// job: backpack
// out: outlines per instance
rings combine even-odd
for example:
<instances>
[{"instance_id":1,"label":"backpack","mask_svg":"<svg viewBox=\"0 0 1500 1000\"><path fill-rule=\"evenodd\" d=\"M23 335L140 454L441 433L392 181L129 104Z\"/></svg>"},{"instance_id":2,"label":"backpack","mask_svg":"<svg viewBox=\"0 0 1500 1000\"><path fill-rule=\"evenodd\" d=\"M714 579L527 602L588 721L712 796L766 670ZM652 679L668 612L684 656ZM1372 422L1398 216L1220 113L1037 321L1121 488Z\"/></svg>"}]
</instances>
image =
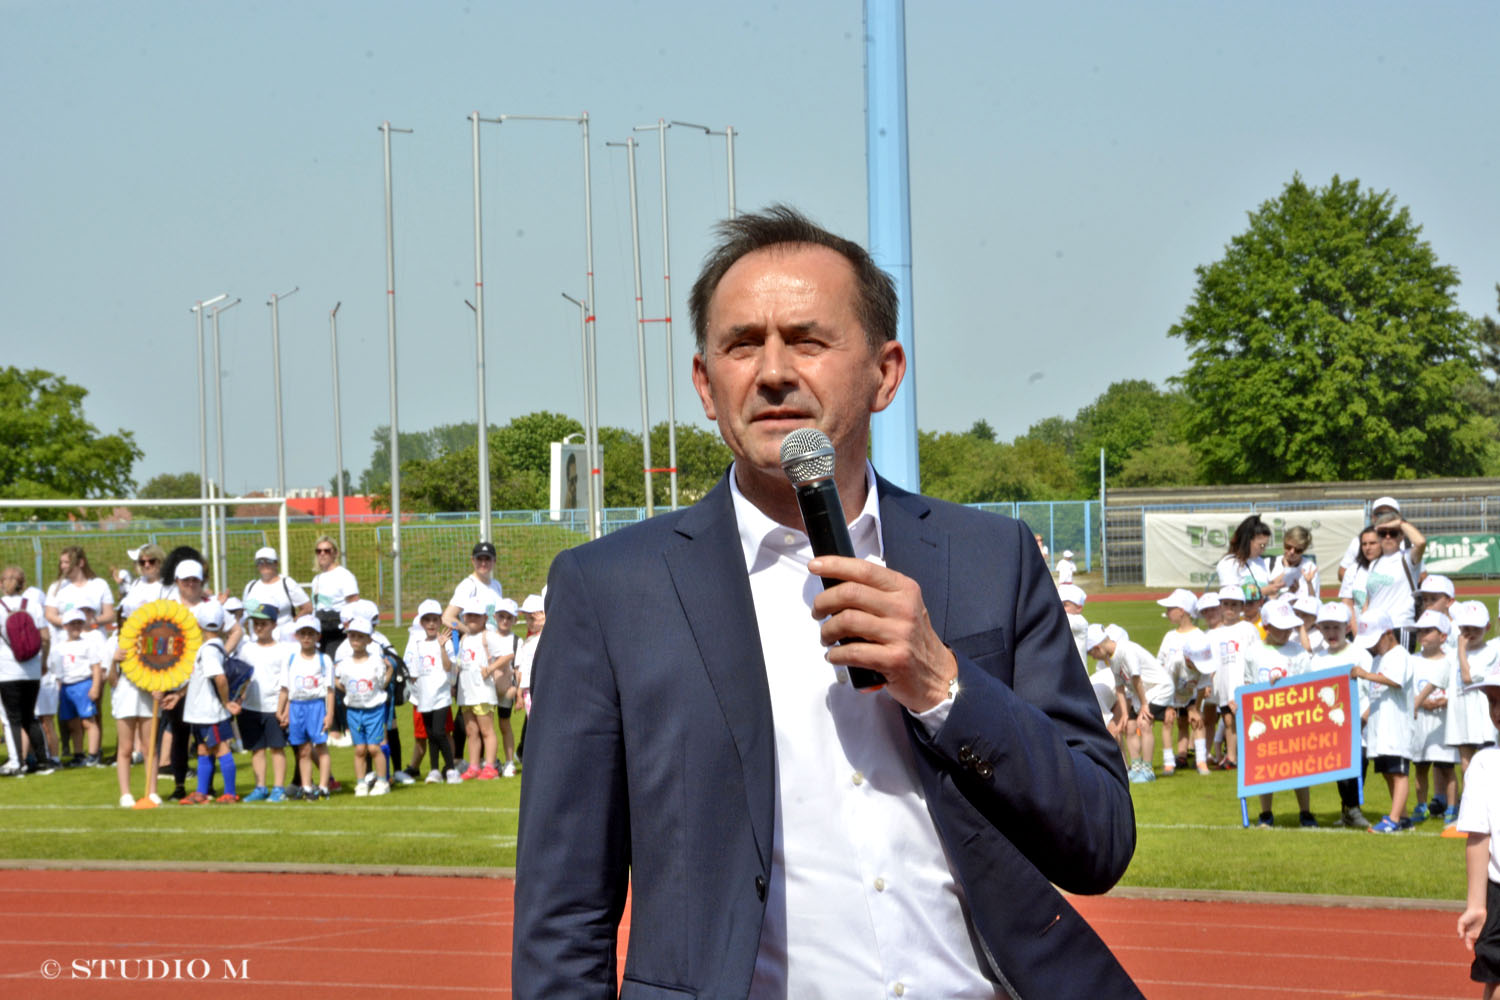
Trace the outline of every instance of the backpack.
<instances>
[{"instance_id":1,"label":"backpack","mask_svg":"<svg viewBox=\"0 0 1500 1000\"><path fill-rule=\"evenodd\" d=\"M388 689L394 706L407 704L408 696L409 671L403 658L390 645L381 645L381 655L384 662L392 671L392 678Z\"/></svg>"},{"instance_id":2,"label":"backpack","mask_svg":"<svg viewBox=\"0 0 1500 1000\"><path fill-rule=\"evenodd\" d=\"M40 634L35 622L26 610L27 600L23 596L20 609L12 610L0 601L0 607L4 607L7 613L3 628L0 633L18 664L32 659L40 652L42 643Z\"/></svg>"},{"instance_id":3,"label":"backpack","mask_svg":"<svg viewBox=\"0 0 1500 1000\"><path fill-rule=\"evenodd\" d=\"M254 666L239 656L225 653L222 667L228 690L228 701L242 701L254 674Z\"/></svg>"}]
</instances>

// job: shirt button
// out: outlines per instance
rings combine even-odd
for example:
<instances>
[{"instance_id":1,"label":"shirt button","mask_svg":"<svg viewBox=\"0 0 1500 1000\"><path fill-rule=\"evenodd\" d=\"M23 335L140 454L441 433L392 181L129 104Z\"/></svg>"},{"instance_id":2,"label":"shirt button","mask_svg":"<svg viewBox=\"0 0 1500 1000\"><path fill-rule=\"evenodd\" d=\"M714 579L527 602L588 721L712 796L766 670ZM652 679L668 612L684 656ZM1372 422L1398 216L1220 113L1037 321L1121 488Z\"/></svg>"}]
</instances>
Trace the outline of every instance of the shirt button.
<instances>
[{"instance_id":1,"label":"shirt button","mask_svg":"<svg viewBox=\"0 0 1500 1000\"><path fill-rule=\"evenodd\" d=\"M852 774L851 779L852 783L856 786L862 785L864 781L864 777L862 772L856 771Z\"/></svg>"},{"instance_id":2,"label":"shirt button","mask_svg":"<svg viewBox=\"0 0 1500 1000\"><path fill-rule=\"evenodd\" d=\"M905 991L904 983L898 982L893 985L892 991L894 995L899 997L904 995Z\"/></svg>"},{"instance_id":3,"label":"shirt button","mask_svg":"<svg viewBox=\"0 0 1500 1000\"><path fill-rule=\"evenodd\" d=\"M791 545L795 543L795 535L788 533L783 536L783 544Z\"/></svg>"},{"instance_id":4,"label":"shirt button","mask_svg":"<svg viewBox=\"0 0 1500 1000\"><path fill-rule=\"evenodd\" d=\"M873 883L874 887L877 892L884 892L886 885L885 880L878 876Z\"/></svg>"},{"instance_id":5,"label":"shirt button","mask_svg":"<svg viewBox=\"0 0 1500 1000\"><path fill-rule=\"evenodd\" d=\"M988 779L992 777L993 773L993 767L988 761L980 761L974 768L977 774L983 779Z\"/></svg>"}]
</instances>

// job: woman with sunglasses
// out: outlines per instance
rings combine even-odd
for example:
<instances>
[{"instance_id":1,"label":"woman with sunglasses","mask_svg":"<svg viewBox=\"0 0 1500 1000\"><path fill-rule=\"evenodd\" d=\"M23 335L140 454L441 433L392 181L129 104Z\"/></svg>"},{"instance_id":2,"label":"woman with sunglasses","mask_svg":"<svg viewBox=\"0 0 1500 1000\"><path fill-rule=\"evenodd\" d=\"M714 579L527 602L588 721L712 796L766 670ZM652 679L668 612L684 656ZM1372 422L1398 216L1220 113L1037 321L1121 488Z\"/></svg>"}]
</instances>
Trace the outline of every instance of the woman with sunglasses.
<instances>
[{"instance_id":1,"label":"woman with sunglasses","mask_svg":"<svg viewBox=\"0 0 1500 1000\"><path fill-rule=\"evenodd\" d=\"M341 565L339 547L329 535L322 535L316 540L314 551L318 572L311 582L312 612L319 623L320 631L319 647L324 654L332 657L345 641L346 636L343 626L345 610L360 599L358 583L353 573ZM334 710L328 731L330 746L349 746L347 711L343 691L337 691Z\"/></svg>"},{"instance_id":2,"label":"woman with sunglasses","mask_svg":"<svg viewBox=\"0 0 1500 1000\"><path fill-rule=\"evenodd\" d=\"M1272 528L1257 515L1253 514L1244 519L1236 528L1229 541L1228 552L1217 564L1216 570L1221 587L1242 587L1248 584L1256 584L1264 600L1269 600L1282 590L1282 580L1273 577L1264 553L1272 537Z\"/></svg>"},{"instance_id":3,"label":"woman with sunglasses","mask_svg":"<svg viewBox=\"0 0 1500 1000\"><path fill-rule=\"evenodd\" d=\"M136 567L139 574L128 586L122 594L119 606L119 619L123 624L133 612L145 604L161 598L165 587L162 574L166 554L159 545L152 543L141 547L136 554Z\"/></svg>"},{"instance_id":4,"label":"woman with sunglasses","mask_svg":"<svg viewBox=\"0 0 1500 1000\"><path fill-rule=\"evenodd\" d=\"M1406 645L1415 621L1415 596L1422 573L1422 559L1427 543L1421 532L1397 513L1385 512L1377 517L1376 523L1360 534L1360 553L1354 571L1347 573L1339 595L1355 615L1350 627L1357 628L1358 616L1384 611L1401 634L1402 645Z\"/></svg>"},{"instance_id":5,"label":"woman with sunglasses","mask_svg":"<svg viewBox=\"0 0 1500 1000\"><path fill-rule=\"evenodd\" d=\"M1270 579L1282 581L1285 594L1293 598L1309 596L1317 598L1320 592L1320 582L1318 566L1305 556L1311 542L1311 532L1303 526L1294 526L1287 529L1283 538L1283 554L1276 558L1270 570Z\"/></svg>"}]
</instances>

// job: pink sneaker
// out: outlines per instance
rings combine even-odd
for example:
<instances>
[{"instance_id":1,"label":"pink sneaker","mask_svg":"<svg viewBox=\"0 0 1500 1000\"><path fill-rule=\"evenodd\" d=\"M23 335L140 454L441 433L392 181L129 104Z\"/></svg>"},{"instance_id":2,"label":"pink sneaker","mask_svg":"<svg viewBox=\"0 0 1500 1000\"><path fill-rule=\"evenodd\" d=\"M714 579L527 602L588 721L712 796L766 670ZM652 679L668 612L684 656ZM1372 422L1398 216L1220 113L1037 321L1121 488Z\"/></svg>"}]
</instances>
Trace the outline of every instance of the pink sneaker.
<instances>
[{"instance_id":1,"label":"pink sneaker","mask_svg":"<svg viewBox=\"0 0 1500 1000\"><path fill-rule=\"evenodd\" d=\"M487 764L479 771L477 776L479 780L491 780L499 778L499 772L492 764Z\"/></svg>"},{"instance_id":2,"label":"pink sneaker","mask_svg":"<svg viewBox=\"0 0 1500 1000\"><path fill-rule=\"evenodd\" d=\"M482 775L482 771L477 767L470 765L461 775L461 779L465 781L477 779Z\"/></svg>"}]
</instances>

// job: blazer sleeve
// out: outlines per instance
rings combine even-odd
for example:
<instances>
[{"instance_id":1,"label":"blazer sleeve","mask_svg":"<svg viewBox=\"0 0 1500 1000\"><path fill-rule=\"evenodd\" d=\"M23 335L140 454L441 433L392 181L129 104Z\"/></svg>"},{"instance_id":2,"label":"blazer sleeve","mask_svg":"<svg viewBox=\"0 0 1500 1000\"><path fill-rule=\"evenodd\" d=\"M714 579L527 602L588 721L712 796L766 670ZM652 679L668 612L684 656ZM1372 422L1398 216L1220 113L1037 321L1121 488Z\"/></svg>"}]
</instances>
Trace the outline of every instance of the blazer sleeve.
<instances>
[{"instance_id":1,"label":"blazer sleeve","mask_svg":"<svg viewBox=\"0 0 1500 1000\"><path fill-rule=\"evenodd\" d=\"M1118 745L1105 728L1061 605L1038 550L1024 524L1012 522L1017 536L999 567L998 595L1013 595L1013 628L950 641L959 666L959 690L948 716L936 735L916 726L917 738L932 750L965 798L1053 883L1075 894L1106 892L1126 870L1135 848L1135 824L1127 777Z\"/></svg>"},{"instance_id":2,"label":"blazer sleeve","mask_svg":"<svg viewBox=\"0 0 1500 1000\"><path fill-rule=\"evenodd\" d=\"M631 852L620 703L601 624L576 553L566 550L556 557L549 575L547 625L537 646L534 678L535 712L527 722L525 767L519 817L511 993L517 998L614 998L617 984L616 937L625 902Z\"/></svg>"}]
</instances>

